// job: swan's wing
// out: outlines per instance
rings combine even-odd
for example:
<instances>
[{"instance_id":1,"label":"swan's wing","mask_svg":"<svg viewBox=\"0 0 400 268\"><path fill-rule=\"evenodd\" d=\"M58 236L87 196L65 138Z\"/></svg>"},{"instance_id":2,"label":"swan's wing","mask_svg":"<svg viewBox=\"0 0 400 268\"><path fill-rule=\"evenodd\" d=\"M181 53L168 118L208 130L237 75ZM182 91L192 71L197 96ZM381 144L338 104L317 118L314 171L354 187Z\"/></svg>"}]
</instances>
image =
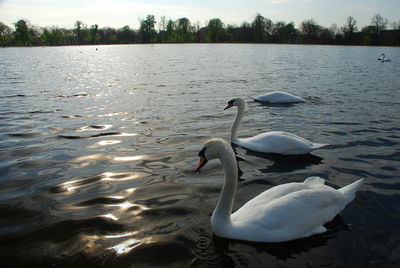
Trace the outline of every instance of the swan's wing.
<instances>
[{"instance_id":1,"label":"swan's wing","mask_svg":"<svg viewBox=\"0 0 400 268\"><path fill-rule=\"evenodd\" d=\"M302 98L286 92L276 91L262 95L258 96L255 98L256 100L261 102L278 103L291 103L302 102L306 101Z\"/></svg>"},{"instance_id":2,"label":"swan's wing","mask_svg":"<svg viewBox=\"0 0 400 268\"><path fill-rule=\"evenodd\" d=\"M281 92L277 91L279 92L274 92L274 102L277 103L293 103L300 102L304 102L306 101L302 98L286 92Z\"/></svg>"},{"instance_id":3,"label":"swan's wing","mask_svg":"<svg viewBox=\"0 0 400 268\"><path fill-rule=\"evenodd\" d=\"M239 209L252 209L253 207L264 206L271 201L276 200L284 196L295 192L318 187L324 186L325 180L322 178L315 176L306 179L304 182L300 183L295 182L278 185L271 188L261 193L257 196L250 200Z\"/></svg>"},{"instance_id":4,"label":"swan's wing","mask_svg":"<svg viewBox=\"0 0 400 268\"><path fill-rule=\"evenodd\" d=\"M273 93L274 92L270 93L269 93L257 96L253 98L255 100L261 102L269 102Z\"/></svg>"},{"instance_id":5,"label":"swan's wing","mask_svg":"<svg viewBox=\"0 0 400 268\"><path fill-rule=\"evenodd\" d=\"M269 131L271 132L266 132L253 137L247 138L243 138L239 139L238 145L248 148L255 151L264 152L284 154L297 154L311 151L313 148L313 143L301 137L294 134L282 131Z\"/></svg>"},{"instance_id":6,"label":"swan's wing","mask_svg":"<svg viewBox=\"0 0 400 268\"><path fill-rule=\"evenodd\" d=\"M263 204L260 199L255 201L251 200L244 206L232 215L232 221L234 225L245 232L250 229L257 230L259 237L264 233L268 236L268 240L284 241L308 236L313 234L322 232L324 230L323 225L334 217L337 210L336 207L344 197L341 193L328 186L321 185L321 186L293 192L276 199Z\"/></svg>"},{"instance_id":7,"label":"swan's wing","mask_svg":"<svg viewBox=\"0 0 400 268\"><path fill-rule=\"evenodd\" d=\"M268 203L281 197L291 193L309 188L309 186L304 184L305 183L285 183L287 184L282 184L269 189L263 192L249 201L240 208L239 210L244 209L251 209L254 207L263 206Z\"/></svg>"}]
</instances>

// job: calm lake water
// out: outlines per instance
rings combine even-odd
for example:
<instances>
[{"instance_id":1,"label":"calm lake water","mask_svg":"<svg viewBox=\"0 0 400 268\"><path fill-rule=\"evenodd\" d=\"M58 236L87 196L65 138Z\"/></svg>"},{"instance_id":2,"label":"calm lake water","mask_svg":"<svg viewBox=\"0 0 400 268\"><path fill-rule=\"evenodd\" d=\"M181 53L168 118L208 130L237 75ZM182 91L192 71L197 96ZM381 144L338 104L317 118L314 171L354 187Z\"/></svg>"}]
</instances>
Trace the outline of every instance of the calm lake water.
<instances>
[{"instance_id":1,"label":"calm lake water","mask_svg":"<svg viewBox=\"0 0 400 268\"><path fill-rule=\"evenodd\" d=\"M157 45L13 48L0 48L0 267L56 267L73 265L77 267L387 267L400 267L400 48L274 45L200 44L196 45ZM278 244L250 243L219 238L211 234L210 217L218 199L223 180L223 172L218 162L210 162L198 175L193 171L199 159L197 155L204 141L211 137L228 138L236 109L222 111L228 100L238 96L245 97L248 106L239 134L243 137L270 130L290 131L315 142L331 144L309 155L295 158L255 153L236 147L241 174L234 210L261 192L279 184L296 181L317 175L326 179L328 185L337 188L364 177L365 183L354 201L327 226L327 233L309 238ZM289 106L270 106L252 102L249 97L275 90L283 90L306 98L306 103ZM382 64L376 60L384 52L393 62Z\"/></svg>"}]
</instances>

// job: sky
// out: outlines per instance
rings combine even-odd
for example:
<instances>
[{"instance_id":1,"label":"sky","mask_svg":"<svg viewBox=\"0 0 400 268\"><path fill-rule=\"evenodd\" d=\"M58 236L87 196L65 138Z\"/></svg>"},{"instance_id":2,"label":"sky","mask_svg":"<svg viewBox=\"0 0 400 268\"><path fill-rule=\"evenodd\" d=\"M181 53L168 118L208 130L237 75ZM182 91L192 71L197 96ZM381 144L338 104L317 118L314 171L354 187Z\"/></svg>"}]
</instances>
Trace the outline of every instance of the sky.
<instances>
[{"instance_id":1,"label":"sky","mask_svg":"<svg viewBox=\"0 0 400 268\"><path fill-rule=\"evenodd\" d=\"M207 21L213 18L219 18L226 24L240 25L244 22L251 22L258 13L275 22L279 21L294 22L297 29L302 21L312 19L318 24L327 27L335 23L340 27L344 25L347 17L352 16L356 20L358 29L371 24L372 16L379 14L391 23L400 21L400 0L111 0L0 0L0 21L11 27L20 19L26 19L33 25L44 27L55 26L69 28L73 28L76 21L79 20L88 25L98 24L100 28L105 27L120 28L127 25L135 29L139 28L139 19L151 14L155 16L157 23L162 16L174 20L184 17L188 18L192 23L199 23L201 27L206 25Z\"/></svg>"}]
</instances>

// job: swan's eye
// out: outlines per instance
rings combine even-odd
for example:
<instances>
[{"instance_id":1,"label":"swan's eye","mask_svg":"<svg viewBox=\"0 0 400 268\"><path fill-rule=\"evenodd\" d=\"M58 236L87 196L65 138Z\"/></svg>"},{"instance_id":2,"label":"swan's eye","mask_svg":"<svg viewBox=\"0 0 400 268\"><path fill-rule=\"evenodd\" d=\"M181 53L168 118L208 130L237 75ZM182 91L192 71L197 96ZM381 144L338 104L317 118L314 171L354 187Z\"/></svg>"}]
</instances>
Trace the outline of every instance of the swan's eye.
<instances>
[{"instance_id":1,"label":"swan's eye","mask_svg":"<svg viewBox=\"0 0 400 268\"><path fill-rule=\"evenodd\" d=\"M202 149L199 153L198 156L201 157L203 157L201 156L205 157L205 152L206 148L205 147L203 148Z\"/></svg>"},{"instance_id":2,"label":"swan's eye","mask_svg":"<svg viewBox=\"0 0 400 268\"><path fill-rule=\"evenodd\" d=\"M228 103L228 105L233 105L234 101L235 100L230 100Z\"/></svg>"}]
</instances>

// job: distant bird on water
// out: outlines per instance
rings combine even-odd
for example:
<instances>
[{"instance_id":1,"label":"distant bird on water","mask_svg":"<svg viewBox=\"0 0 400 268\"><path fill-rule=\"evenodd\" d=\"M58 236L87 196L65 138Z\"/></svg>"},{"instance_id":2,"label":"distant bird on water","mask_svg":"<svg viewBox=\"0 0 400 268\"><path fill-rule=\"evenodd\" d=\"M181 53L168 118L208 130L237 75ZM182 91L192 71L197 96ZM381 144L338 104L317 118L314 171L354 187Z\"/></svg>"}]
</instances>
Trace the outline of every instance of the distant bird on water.
<instances>
[{"instance_id":1,"label":"distant bird on water","mask_svg":"<svg viewBox=\"0 0 400 268\"><path fill-rule=\"evenodd\" d=\"M300 103L305 102L305 101L302 97L296 96L292 94L280 91L276 91L272 92L255 97L251 97L254 101L266 103L277 104L282 103L280 104Z\"/></svg>"},{"instance_id":2,"label":"distant bird on water","mask_svg":"<svg viewBox=\"0 0 400 268\"><path fill-rule=\"evenodd\" d=\"M234 106L238 108L231 130L231 142L235 144L250 150L263 153L273 153L285 155L296 155L307 154L314 150L326 146L327 144L314 143L296 135L285 131L271 131L259 134L255 136L246 138L238 138L237 134L245 109L245 101L241 98L237 98L230 100L224 110L226 110Z\"/></svg>"},{"instance_id":3,"label":"distant bird on water","mask_svg":"<svg viewBox=\"0 0 400 268\"><path fill-rule=\"evenodd\" d=\"M378 62L379 61L383 62L381 63L386 62L391 62L391 59L387 58L386 57L384 53L383 52L380 56L382 57L378 58Z\"/></svg>"}]
</instances>

